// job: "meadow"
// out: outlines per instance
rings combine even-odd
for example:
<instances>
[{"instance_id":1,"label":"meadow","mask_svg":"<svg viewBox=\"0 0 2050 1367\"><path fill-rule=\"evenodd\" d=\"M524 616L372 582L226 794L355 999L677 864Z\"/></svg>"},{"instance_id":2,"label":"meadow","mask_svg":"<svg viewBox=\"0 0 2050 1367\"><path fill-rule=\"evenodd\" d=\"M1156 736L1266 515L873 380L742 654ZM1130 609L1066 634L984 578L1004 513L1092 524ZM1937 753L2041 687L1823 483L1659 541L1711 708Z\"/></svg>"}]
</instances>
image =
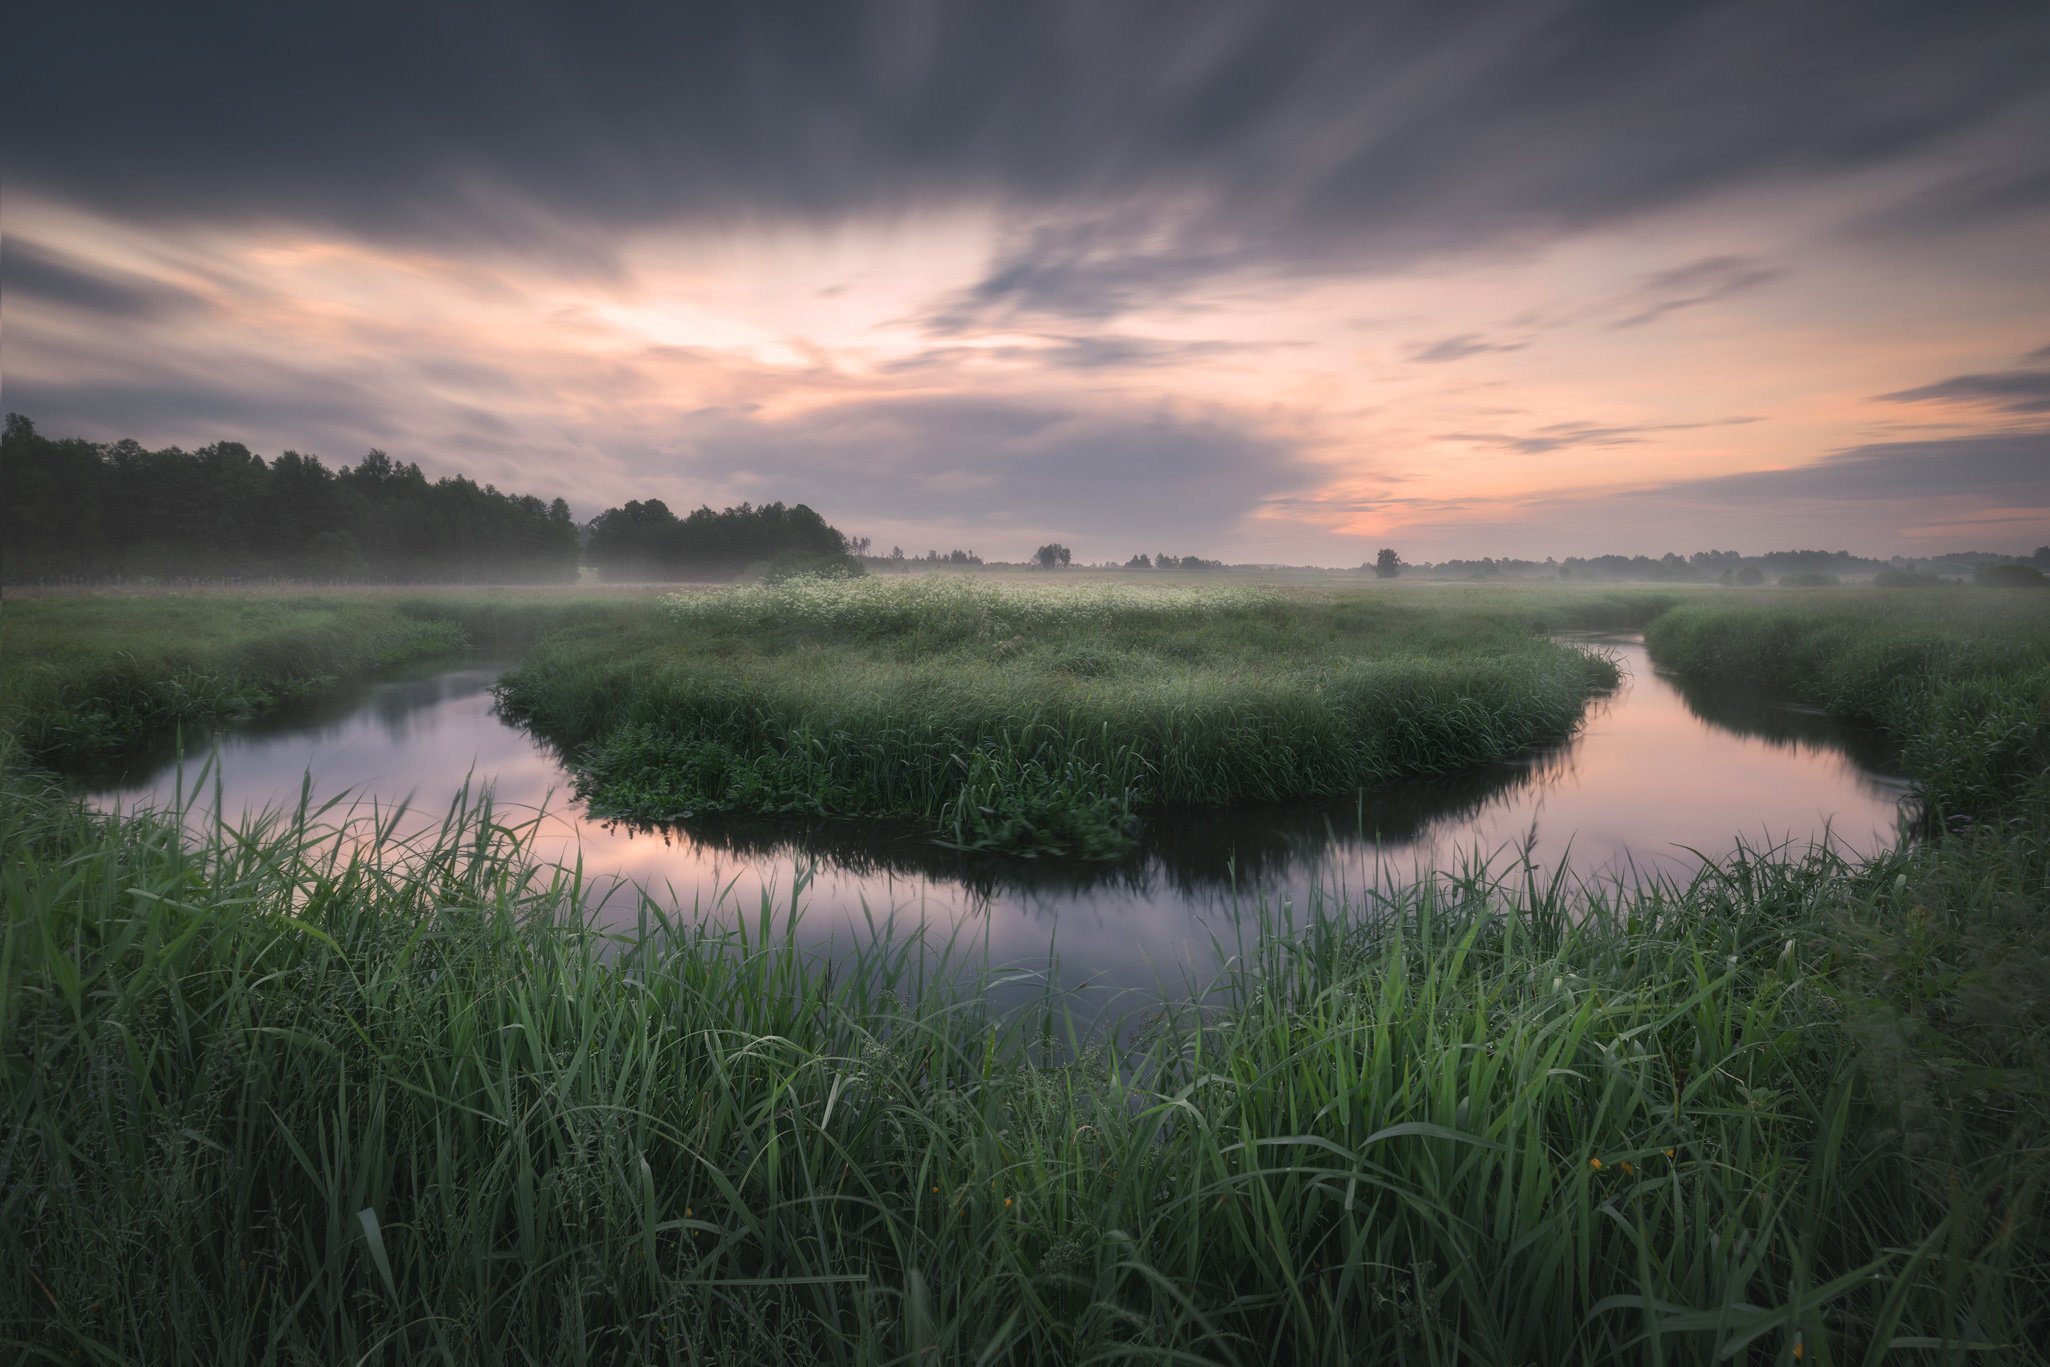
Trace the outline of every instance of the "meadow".
<instances>
[{"instance_id":1,"label":"meadow","mask_svg":"<svg viewBox=\"0 0 2050 1367\"><path fill-rule=\"evenodd\" d=\"M804 587L657 599L310 599L281 604L8 603L0 678L0 1017L7 1137L0 1140L0 1342L32 1361L2031 1362L2049 1336L2050 952L2050 612L2027 594L1671 593L1257 587L1140 598L1087 586L1069 598L973 584L929 589L935 601ZM623 936L589 926L581 874L534 861L523 828L471 793L411 840L321 807L193 832L175 814L93 815L53 785L76 736L124 736L488 631L530 644L505 697L597 767L620 734L644 736L667 802L736 791L673 776L675 748L723 743L738 763L805 740L803 780L763 790L830 804L946 737L1026 758L1071 746L1142 809L1466 762L1569 730L1601 661L1542 638L1570 627L1637 625L1661 661L1703 677L1742 674L1885 729L1924 788L1926 838L1861 865L1820 849L1748 850L1687 880L1592 885L1477 868L1301 906L1244 905L1220 977L1132 1016L1125 1035L1085 1033L1053 992L1030 1011L991 1012L974 954L882 927L859 962L830 969L796 949L790 905L688 924L654 900ZM197 705L151 691L152 671L220 684ZM335 653L315 660L276 644L295 631ZM910 789L928 817L953 775ZM92 708L109 678L143 701ZM1416 730L1377 739L1352 714Z\"/></svg>"}]
</instances>

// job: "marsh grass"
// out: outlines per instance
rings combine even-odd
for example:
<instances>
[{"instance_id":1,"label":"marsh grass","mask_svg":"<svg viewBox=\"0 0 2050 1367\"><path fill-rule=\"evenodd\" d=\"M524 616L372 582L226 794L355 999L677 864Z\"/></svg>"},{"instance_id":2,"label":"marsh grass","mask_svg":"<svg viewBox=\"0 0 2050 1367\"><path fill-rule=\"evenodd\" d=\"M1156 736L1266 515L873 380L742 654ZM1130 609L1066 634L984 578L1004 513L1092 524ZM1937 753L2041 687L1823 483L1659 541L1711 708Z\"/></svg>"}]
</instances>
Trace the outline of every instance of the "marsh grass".
<instances>
[{"instance_id":1,"label":"marsh grass","mask_svg":"<svg viewBox=\"0 0 2050 1367\"><path fill-rule=\"evenodd\" d=\"M885 917L851 959L811 960L797 945L795 906L763 904L716 929L651 902L617 935L587 924L584 876L532 860L526 832L470 793L413 838L401 813L312 807L188 831L193 813L95 817L11 766L0 789L5 1141L0 1147L0 1343L32 1360L199 1362L1427 1361L1488 1363L1785 1361L2018 1360L2044 1327L2042 996L2007 997L1910 967L1959 951L2044 956L2019 912L2042 877L2041 850L1960 842L1853 868L1825 850L1746 852L1689 880L1587 886L1485 867L1296 908L1249 903L1222 932L1225 972L1111 1034L1087 1034L1057 996L1005 1015L982 1004L997 966Z\"/></svg>"},{"instance_id":2,"label":"marsh grass","mask_svg":"<svg viewBox=\"0 0 2050 1367\"><path fill-rule=\"evenodd\" d=\"M0 613L0 726L35 763L72 770L177 730L259 714L284 701L406 663L449 654L468 645L515 649L568 620L591 621L636 610L636 595L527 590L505 591L262 593L54 593L9 597Z\"/></svg>"},{"instance_id":3,"label":"marsh grass","mask_svg":"<svg viewBox=\"0 0 2050 1367\"><path fill-rule=\"evenodd\" d=\"M2050 607L2035 596L1960 591L1918 596L1880 591L1861 594L1781 595L1741 606L1701 601L1685 604L1653 620L1646 634L1648 648L1663 663L1699 680L1733 679L1762 684L1822 706L1841 718L1878 727L1897 743L1933 823L2033 821L2037 815L2023 797L2050 775Z\"/></svg>"},{"instance_id":4,"label":"marsh grass","mask_svg":"<svg viewBox=\"0 0 2050 1367\"><path fill-rule=\"evenodd\" d=\"M1789 1362L2038 1362L2050 1329L2044 1134L2050 1133L2050 960L2039 928L2050 894L2050 795L2034 754L2044 624L2016 606L1967 623L1896 615L1846 590L1821 604L1691 598L1651 627L1653 652L1681 667L1761 679L1892 728L1950 818L1927 842L1857 865L1826 849L1743 851L1689 878L1591 884L1481 866L1298 906L1247 903L1219 931L1222 974L1110 1025L1047 990L1030 1010L995 1012L986 994L1019 976L878 910L873 940L829 963L799 948L800 901L688 912L644 898L633 924L604 932L585 875L534 860L530 827L466 792L420 834L404 812L310 805L232 825L186 812L98 817L62 796L0 739L0 1344L25 1360L131 1362ZM852 738L1002 715L1014 738L991 754L1102 762L1078 727L1042 752L1012 712L1093 717L1134 696L1210 723L1143 777L1231 773L1233 727L1310 726L1301 694L1380 669L1462 728L1502 662L1571 658L1527 649L1531 633L1651 610L1634 599L1437 592L1226 605L1189 621L1155 609L994 635L966 607L860 637L767 612L669 621L646 604L420 606L392 617L548 637L532 658L584 670L550 698L591 734L666 719L650 698L746 717L740 698L837 706ZM815 727L810 762L831 775L841 741ZM22 617L8 604L9 679L20 679ZM208 649L203 624L187 623L180 660ZM80 679L110 654L81 635Z\"/></svg>"},{"instance_id":5,"label":"marsh grass","mask_svg":"<svg viewBox=\"0 0 2050 1367\"><path fill-rule=\"evenodd\" d=\"M1144 808L1292 799L1489 763L1571 734L1590 695L1616 682L1615 666L1599 653L1541 639L1526 612L1370 594L1226 586L1033 585L937 576L907 580L807 581L671 597L657 616L550 634L500 684L505 708L563 749L595 811L653 822L724 811L922 819L948 844L1050 856L1110 857L1126 849Z\"/></svg>"}]
</instances>

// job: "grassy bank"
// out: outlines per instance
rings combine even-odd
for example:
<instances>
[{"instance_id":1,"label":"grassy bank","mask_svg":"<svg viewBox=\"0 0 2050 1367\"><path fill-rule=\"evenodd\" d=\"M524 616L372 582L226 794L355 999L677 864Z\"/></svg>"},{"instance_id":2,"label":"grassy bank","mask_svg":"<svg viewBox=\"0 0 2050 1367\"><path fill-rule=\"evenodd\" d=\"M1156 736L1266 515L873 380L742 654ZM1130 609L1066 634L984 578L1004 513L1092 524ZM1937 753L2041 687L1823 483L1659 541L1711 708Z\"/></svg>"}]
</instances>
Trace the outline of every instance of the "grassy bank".
<instances>
[{"instance_id":1,"label":"grassy bank","mask_svg":"<svg viewBox=\"0 0 2050 1367\"><path fill-rule=\"evenodd\" d=\"M1450 878L1356 905L1245 914L1251 952L1196 1005L1172 1007L1128 1050L1068 1044L1059 1007L993 1020L981 1006L972 962L939 981L916 939L887 939L835 974L803 959L770 907L750 932L659 925L617 945L582 927L576 878L532 863L483 806L458 807L437 836L333 840L320 815L189 838L168 818L96 819L12 770L0 795L6 937L0 984L6 1141L0 1147L0 1343L34 1360L588 1362L1173 1361L1704 1362L2029 1360L2021 1347L2048 1329L2042 1208L2046 1121L2040 845L1964 838L1853 869L1821 853L1749 859L1618 897Z\"/></svg>"},{"instance_id":2,"label":"grassy bank","mask_svg":"<svg viewBox=\"0 0 2050 1367\"><path fill-rule=\"evenodd\" d=\"M1872 591L1854 594L1778 594L1745 603L1699 600L1683 604L1651 621L1646 644L1659 662L1695 679L1755 681L1824 707L1840 718L1879 727L1901 747L1904 762L1936 819L2032 823L2042 815L2026 798L2050 773L2050 600L2030 592L1927 595Z\"/></svg>"},{"instance_id":3,"label":"grassy bank","mask_svg":"<svg viewBox=\"0 0 2050 1367\"><path fill-rule=\"evenodd\" d=\"M545 639L501 685L507 708L564 749L597 810L646 821L725 811L915 818L959 846L1087 857L1119 853L1145 807L1281 800L1480 765L1571 733L1590 694L1616 681L1605 658L1540 639L1532 626L1567 600L1276 589L1252 585L1169 588L1097 583L1056 586L929 577L902 581L809 582L672 597L658 616L570 627ZM1584 620L1642 609L1630 598L1581 595L1562 613Z\"/></svg>"},{"instance_id":4,"label":"grassy bank","mask_svg":"<svg viewBox=\"0 0 2050 1367\"><path fill-rule=\"evenodd\" d=\"M329 689L337 682L476 645L516 649L562 623L648 610L646 593L519 589L490 591L409 591L101 593L12 594L0 610L0 734L11 736L31 761L60 769L86 764L172 730L262 713L284 699Z\"/></svg>"},{"instance_id":5,"label":"grassy bank","mask_svg":"<svg viewBox=\"0 0 2050 1367\"><path fill-rule=\"evenodd\" d=\"M1878 594L1688 599L1650 625L1654 654L1697 675L1755 678L1891 729L1947 817L1933 840L1860 866L1816 850L1738 856L1691 879L1616 890L1462 875L1292 910L1245 906L1233 969L1114 1048L1074 1034L1059 1003L1000 1017L983 1006L983 968L912 936L884 936L855 964L808 961L781 906L750 909L736 932L667 922L658 906L621 942L589 930L577 874L544 866L478 801L411 843L323 812L190 833L172 816L95 817L56 793L0 738L0 1346L28 1360L130 1362L1602 1362L2042 1362L2050 1308L2050 991L2050 777L2028 761L2046 723L2044 610L1977 594L1930 617ZM786 698L861 696L856 682L951 717L946 670L921 693L887 691L935 658L1019 703L1141 695L1238 698L1360 675L1483 687L1521 640L1645 605L1585 596L1407 589L1398 595L1097 607L965 598L900 619L835 605L824 627L766 597L715 596L661 613L646 603L393 607L377 621L538 635L533 662L621 656L620 687L651 679L690 698L696 659ZM1089 646L1147 669L1091 674L1061 663ZM86 640L77 679L117 650ZM1272 723L1315 713L1195 712ZM8 676L23 666L10 601Z\"/></svg>"}]
</instances>

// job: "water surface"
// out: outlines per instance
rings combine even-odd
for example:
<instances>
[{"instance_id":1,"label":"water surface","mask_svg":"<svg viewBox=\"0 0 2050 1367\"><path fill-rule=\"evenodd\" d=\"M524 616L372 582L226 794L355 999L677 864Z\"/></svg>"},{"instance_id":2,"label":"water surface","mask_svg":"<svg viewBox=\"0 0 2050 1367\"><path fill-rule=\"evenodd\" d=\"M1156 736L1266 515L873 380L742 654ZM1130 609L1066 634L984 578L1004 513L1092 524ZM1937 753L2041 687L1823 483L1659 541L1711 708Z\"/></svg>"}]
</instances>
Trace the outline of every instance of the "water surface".
<instances>
[{"instance_id":1,"label":"water surface","mask_svg":"<svg viewBox=\"0 0 2050 1367\"><path fill-rule=\"evenodd\" d=\"M1565 859L1578 877L1685 871L1737 847L1828 839L1854 852L1872 853L1896 838L1905 781L1891 773L1886 747L1820 713L1750 690L1689 685L1654 668L1638 637L1582 637L1615 654L1626 673L1620 689L1591 703L1583 728L1566 744L1482 770L1307 803L1156 814L1134 856L1112 864L1071 864L970 855L935 845L918 829L866 823L725 818L656 829L595 820L582 809L553 750L497 714L490 688L508 661L477 658L434 666L299 702L188 745L188 755L212 754L193 820L293 806L308 775L316 798L346 792L366 809L411 800L413 825L436 823L464 782L491 786L502 814L538 817L537 846L546 858L581 862L605 891L601 915L632 925L638 887L691 915L756 918L764 897L783 909L803 879L800 938L825 949L867 936L871 919L925 927L1001 964L1057 968L1064 985L1149 989L1207 975L1235 907L1255 898L1301 906L1315 889L1360 891L1383 879L1483 858L1504 866L1526 854L1542 869ZM102 807L170 804L201 761L163 748L87 785Z\"/></svg>"}]
</instances>

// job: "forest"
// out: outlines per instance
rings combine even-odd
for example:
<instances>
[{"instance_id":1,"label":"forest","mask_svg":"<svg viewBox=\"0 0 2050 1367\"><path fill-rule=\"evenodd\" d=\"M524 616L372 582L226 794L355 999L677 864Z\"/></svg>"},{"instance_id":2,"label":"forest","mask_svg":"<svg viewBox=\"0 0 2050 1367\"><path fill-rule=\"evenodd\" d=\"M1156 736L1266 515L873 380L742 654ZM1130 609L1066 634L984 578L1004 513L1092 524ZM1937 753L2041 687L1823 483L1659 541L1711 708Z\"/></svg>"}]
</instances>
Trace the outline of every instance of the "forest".
<instances>
[{"instance_id":1,"label":"forest","mask_svg":"<svg viewBox=\"0 0 2050 1367\"><path fill-rule=\"evenodd\" d=\"M0 579L17 584L147 579L293 579L403 583L547 582L576 578L580 536L566 501L505 492L458 475L430 481L419 467L373 449L353 466L329 467L318 458L289 450L268 462L239 442L223 441L189 452L173 446L152 451L131 440L106 443L44 437L20 414L8 414L0 450Z\"/></svg>"},{"instance_id":2,"label":"forest","mask_svg":"<svg viewBox=\"0 0 2050 1367\"><path fill-rule=\"evenodd\" d=\"M679 519L660 499L631 500L579 526L565 501L509 492L458 475L430 481L420 468L374 449L353 466L334 467L291 449L269 461L233 440L189 450L42 436L27 417L10 413L0 445L0 579L17 585L105 582L294 580L381 583L536 583L573 581L585 562L607 580L723 579L746 572L836 574L860 573L848 538L804 504L700 508Z\"/></svg>"}]
</instances>

